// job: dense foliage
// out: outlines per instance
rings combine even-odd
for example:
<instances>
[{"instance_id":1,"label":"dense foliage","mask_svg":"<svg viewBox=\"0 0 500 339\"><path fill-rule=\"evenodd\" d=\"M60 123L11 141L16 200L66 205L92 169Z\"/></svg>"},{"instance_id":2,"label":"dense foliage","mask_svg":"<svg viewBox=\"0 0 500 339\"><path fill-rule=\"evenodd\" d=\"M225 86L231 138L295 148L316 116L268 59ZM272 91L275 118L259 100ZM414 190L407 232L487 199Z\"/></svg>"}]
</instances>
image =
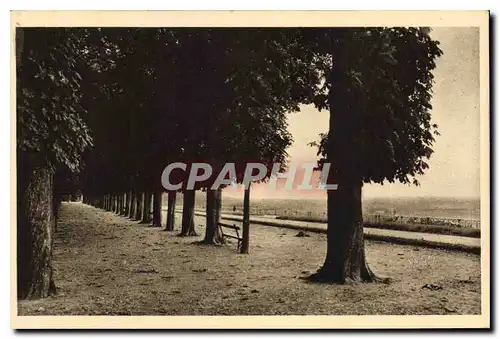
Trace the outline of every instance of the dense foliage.
<instances>
[{"instance_id":1,"label":"dense foliage","mask_svg":"<svg viewBox=\"0 0 500 339\"><path fill-rule=\"evenodd\" d=\"M358 112L360 120L356 137L359 152L358 163L365 183L383 183L385 179L390 182L398 182L419 184L415 176L423 174L428 167L426 160L431 157L434 134L438 134L436 125L431 124L431 98L433 79L432 71L435 67L435 59L442 54L437 42L431 39L427 30L416 28L370 28L368 29L346 29L332 34L327 37L316 35L316 42L321 41L320 48L335 62L335 50L341 49L348 56L347 61L343 66L346 76L342 82L342 86L347 86L351 95L352 109ZM320 109L330 108L327 94L331 85L327 77L322 90L315 99L315 106ZM319 154L326 158L327 153L328 135L324 134L319 143L314 144L319 147Z\"/></svg>"},{"instance_id":2,"label":"dense foliage","mask_svg":"<svg viewBox=\"0 0 500 339\"><path fill-rule=\"evenodd\" d=\"M47 161L54 167L58 165L63 165L74 171L78 170L81 164L81 153L92 145L92 139L85 118L86 112L82 104L82 98L83 94L81 90L82 77L78 71L80 60L81 36L70 29L62 29L17 29L18 54L17 81L17 148L20 153L25 153Z\"/></svg>"},{"instance_id":3,"label":"dense foliage","mask_svg":"<svg viewBox=\"0 0 500 339\"><path fill-rule=\"evenodd\" d=\"M286 31L273 29L167 29L102 29L90 34L98 34L109 52L107 64L114 65L98 73L94 87L101 89L100 97L91 98L92 114L99 114L91 125L96 134L96 150L88 154L88 163L97 163L86 177L96 180L92 172L99 170L103 184L92 185L103 188L107 185L129 187L131 181L156 187L160 182L161 171L169 162L180 161L190 163L196 161L210 162L215 167L226 162L238 163L238 182L242 179L244 164L249 161L286 164L287 156L286 149L293 141L286 128L286 113L298 110L299 104L311 101L319 79L311 54L301 52L299 30Z\"/></svg>"}]
</instances>

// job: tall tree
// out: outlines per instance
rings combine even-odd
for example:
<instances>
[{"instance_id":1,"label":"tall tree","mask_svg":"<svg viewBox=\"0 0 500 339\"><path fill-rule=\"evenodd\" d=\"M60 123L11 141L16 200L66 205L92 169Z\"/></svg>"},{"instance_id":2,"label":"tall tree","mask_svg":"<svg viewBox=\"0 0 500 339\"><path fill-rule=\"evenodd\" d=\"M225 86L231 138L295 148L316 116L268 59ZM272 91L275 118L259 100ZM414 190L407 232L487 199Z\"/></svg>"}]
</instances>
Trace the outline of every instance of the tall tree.
<instances>
[{"instance_id":1,"label":"tall tree","mask_svg":"<svg viewBox=\"0 0 500 339\"><path fill-rule=\"evenodd\" d=\"M267 179L274 162L286 164L286 149L292 142L291 136L286 129L286 113L298 111L300 103L310 102L315 87L320 81L312 58L302 57L299 30L269 29L207 29L196 34L199 60L191 69L199 69L196 79L203 85L196 96L199 106L191 111L199 112L197 122L206 127L197 133L198 151L215 169L220 169L224 163L233 162L239 163L236 181L241 182L246 164L250 162L265 163L269 168ZM217 228L221 193L211 189L212 180L208 180L206 186L207 194L206 232L204 242L208 244L219 243L222 239Z\"/></svg>"},{"instance_id":2,"label":"tall tree","mask_svg":"<svg viewBox=\"0 0 500 339\"><path fill-rule=\"evenodd\" d=\"M57 166L64 166L74 172L80 168L80 154L93 143L86 124L83 119L85 112L81 104L80 86L82 77L77 71L80 60L81 43L85 36L83 30L76 30L44 28L16 28L16 51L17 137L17 282L18 298L23 299L43 298L55 292L52 263L53 234L55 222L54 209L54 171Z\"/></svg>"},{"instance_id":3,"label":"tall tree","mask_svg":"<svg viewBox=\"0 0 500 339\"><path fill-rule=\"evenodd\" d=\"M243 223L242 242L241 244L240 253L245 254L249 253L250 228L250 215L249 211L250 207L250 192L251 182L245 188L244 194L244 198L243 211L244 209Z\"/></svg>"},{"instance_id":4,"label":"tall tree","mask_svg":"<svg viewBox=\"0 0 500 339\"><path fill-rule=\"evenodd\" d=\"M183 196L182 226L180 236L196 236L197 234L195 229L194 218L195 194L196 190L191 189L189 190L185 190Z\"/></svg>"},{"instance_id":5,"label":"tall tree","mask_svg":"<svg viewBox=\"0 0 500 339\"><path fill-rule=\"evenodd\" d=\"M305 36L312 41L316 52L328 58L325 64L326 74L324 85L315 100L316 108L330 110L329 133L319 142L319 152L323 157L319 165L328 161L331 165L328 183L338 184L337 190L328 190L328 242L325 263L311 279L341 283L348 281L381 281L370 269L366 261L363 234L361 192L363 183L373 182L382 184L386 181L419 184L415 176L423 173L428 166L425 160L431 156L436 126L431 124L430 104L433 79L432 71L435 67L435 59L442 54L437 41L432 40L427 31L417 28L337 28L337 29L305 31Z\"/></svg>"},{"instance_id":6,"label":"tall tree","mask_svg":"<svg viewBox=\"0 0 500 339\"><path fill-rule=\"evenodd\" d=\"M175 191L168 191L167 196L167 214L165 231L174 231L175 225L175 214L176 204L177 192Z\"/></svg>"}]
</instances>

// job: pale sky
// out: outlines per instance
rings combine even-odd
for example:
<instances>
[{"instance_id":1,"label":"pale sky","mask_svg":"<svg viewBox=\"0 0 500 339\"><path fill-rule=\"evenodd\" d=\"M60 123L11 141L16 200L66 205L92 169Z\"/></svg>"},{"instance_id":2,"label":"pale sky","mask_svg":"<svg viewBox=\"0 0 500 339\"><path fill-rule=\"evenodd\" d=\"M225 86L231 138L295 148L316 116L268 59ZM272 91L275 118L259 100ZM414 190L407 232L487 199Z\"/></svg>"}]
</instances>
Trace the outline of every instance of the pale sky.
<instances>
[{"instance_id":1,"label":"pale sky","mask_svg":"<svg viewBox=\"0 0 500 339\"><path fill-rule=\"evenodd\" d=\"M434 153L429 162L430 167L423 176L419 177L421 187L409 186L401 184L365 185L363 189L363 197L410 197L423 196L446 197L479 197L479 191L479 69L479 30L475 28L434 28L431 34L433 38L440 41L443 54L436 62L437 66L434 71L435 79L433 99L432 122L438 124L441 136L437 136L434 146ZM306 144L318 139L318 133L327 132L329 112L325 111L319 112L312 106L304 106L299 113L289 115L289 130L294 139L294 143L289 149L290 161L301 163L307 161L317 161L316 150ZM252 191L253 198L288 197L318 197L318 192L301 193L282 190L278 192L270 192L261 185L255 185Z\"/></svg>"}]
</instances>

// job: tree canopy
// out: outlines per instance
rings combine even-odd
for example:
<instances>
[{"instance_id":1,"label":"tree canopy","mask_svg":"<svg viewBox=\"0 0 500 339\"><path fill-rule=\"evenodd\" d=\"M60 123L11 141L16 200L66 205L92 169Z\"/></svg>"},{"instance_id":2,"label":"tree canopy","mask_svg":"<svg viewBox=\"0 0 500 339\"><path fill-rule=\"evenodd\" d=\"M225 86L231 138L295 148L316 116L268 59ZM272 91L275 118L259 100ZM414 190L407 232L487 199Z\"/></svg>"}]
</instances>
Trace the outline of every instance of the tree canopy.
<instances>
[{"instance_id":1,"label":"tree canopy","mask_svg":"<svg viewBox=\"0 0 500 339\"><path fill-rule=\"evenodd\" d=\"M435 59L442 54L438 42L431 39L427 30L416 28L368 28L366 29L346 29L342 32L335 32L322 47L330 45L331 51L326 50L334 66L336 58L335 51L341 49L343 54L347 56L343 65L345 77L341 83L353 97L344 99L351 103L351 109L357 112L359 121L357 126L356 135L358 167L361 171L364 183L401 182L418 184L417 175L421 175L428 166L427 161L433 152L432 147L437 130L437 125L431 123L431 99L433 80L432 71L435 67ZM327 71L322 91L315 97L315 104L318 109L328 109L336 104L328 101L327 91L332 90ZM322 155L324 160L327 154L328 137L326 133L316 145L320 147L317 155Z\"/></svg>"},{"instance_id":2,"label":"tree canopy","mask_svg":"<svg viewBox=\"0 0 500 339\"><path fill-rule=\"evenodd\" d=\"M29 28L17 30L18 55L17 80L17 147L18 151L31 157L48 162L53 166L60 165L65 166L74 171L80 169L82 152L92 146L92 139L90 131L85 121L86 111L82 105L83 94L81 90L82 78L78 70L81 61L79 53L81 48L82 38L78 33L68 29Z\"/></svg>"}]
</instances>

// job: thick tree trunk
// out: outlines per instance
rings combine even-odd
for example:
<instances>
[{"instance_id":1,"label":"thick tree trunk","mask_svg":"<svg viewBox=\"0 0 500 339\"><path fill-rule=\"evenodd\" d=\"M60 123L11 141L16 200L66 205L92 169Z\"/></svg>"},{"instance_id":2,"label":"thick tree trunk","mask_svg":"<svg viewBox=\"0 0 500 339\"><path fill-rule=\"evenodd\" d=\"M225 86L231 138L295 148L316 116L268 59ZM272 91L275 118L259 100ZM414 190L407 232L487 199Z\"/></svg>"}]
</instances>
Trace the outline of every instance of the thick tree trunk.
<instances>
[{"instance_id":1,"label":"thick tree trunk","mask_svg":"<svg viewBox=\"0 0 500 339\"><path fill-rule=\"evenodd\" d=\"M118 194L115 194L114 197L114 206L113 211L116 215L118 213L119 207L119 198Z\"/></svg>"},{"instance_id":2,"label":"thick tree trunk","mask_svg":"<svg viewBox=\"0 0 500 339\"><path fill-rule=\"evenodd\" d=\"M205 244L213 245L225 243L219 226L220 216L220 211L217 209L220 205L222 189L220 188L216 190L207 189L206 202L206 228L205 237L202 242Z\"/></svg>"},{"instance_id":3,"label":"thick tree trunk","mask_svg":"<svg viewBox=\"0 0 500 339\"><path fill-rule=\"evenodd\" d=\"M118 214L120 213L121 205L121 198L120 194L117 194L115 199L116 199L115 213Z\"/></svg>"},{"instance_id":4,"label":"thick tree trunk","mask_svg":"<svg viewBox=\"0 0 500 339\"><path fill-rule=\"evenodd\" d=\"M328 183L338 185L337 190L328 190L327 195L328 220L327 233L327 255L324 263L317 273L312 275L311 279L315 281L331 282L343 284L349 281L362 281L366 282L381 281L371 271L366 263L362 219L362 169L359 154L361 154L360 123L361 118L355 104L359 94L350 86L349 65L349 56L343 53L344 49L339 45L339 51L334 53L333 68L329 78L331 85L329 96L330 117L327 149L327 161L331 164Z\"/></svg>"},{"instance_id":5,"label":"thick tree trunk","mask_svg":"<svg viewBox=\"0 0 500 339\"><path fill-rule=\"evenodd\" d=\"M125 193L121 193L120 196L120 208L119 215L122 216L126 215L126 205L127 197L126 199L127 194Z\"/></svg>"},{"instance_id":6,"label":"thick tree trunk","mask_svg":"<svg viewBox=\"0 0 500 339\"><path fill-rule=\"evenodd\" d=\"M144 201L144 192L140 192L139 194L138 192L137 198L136 211L134 220L138 221L142 220L143 207Z\"/></svg>"},{"instance_id":7,"label":"thick tree trunk","mask_svg":"<svg viewBox=\"0 0 500 339\"><path fill-rule=\"evenodd\" d=\"M250 191L251 183L249 183L247 188L245 189L244 198L244 203L243 210L244 208L243 222L243 226L242 239L240 253L245 254L249 253L249 229L250 223L249 219L250 215L249 216L250 206Z\"/></svg>"},{"instance_id":8,"label":"thick tree trunk","mask_svg":"<svg viewBox=\"0 0 500 339\"><path fill-rule=\"evenodd\" d=\"M158 190L154 192L153 203L153 227L161 227L162 225L162 203L163 191L159 190Z\"/></svg>"},{"instance_id":9,"label":"thick tree trunk","mask_svg":"<svg viewBox=\"0 0 500 339\"><path fill-rule=\"evenodd\" d=\"M216 199L215 204L216 204L215 209L215 218L217 225L219 225L221 216L222 197L222 188L219 188ZM222 231L221 234L222 243L224 243L224 238L222 235ZM220 231L220 229L218 226L218 231Z\"/></svg>"},{"instance_id":10,"label":"thick tree trunk","mask_svg":"<svg viewBox=\"0 0 500 339\"><path fill-rule=\"evenodd\" d=\"M174 231L175 225L175 216L176 200L177 192L175 191L170 191L167 196L168 196L167 216L166 225L165 231Z\"/></svg>"},{"instance_id":11,"label":"thick tree trunk","mask_svg":"<svg viewBox=\"0 0 500 339\"><path fill-rule=\"evenodd\" d=\"M135 218L136 206L137 201L136 196L136 192L133 190L131 190L130 193L130 206L128 216L129 219L133 219Z\"/></svg>"},{"instance_id":12,"label":"thick tree trunk","mask_svg":"<svg viewBox=\"0 0 500 339\"><path fill-rule=\"evenodd\" d=\"M119 195L115 194L114 199L115 199L114 208L114 213L118 214L119 208Z\"/></svg>"},{"instance_id":13,"label":"thick tree trunk","mask_svg":"<svg viewBox=\"0 0 500 339\"><path fill-rule=\"evenodd\" d=\"M115 213L119 215L121 210L121 204L122 198L121 194L117 194L116 199L117 200L116 209Z\"/></svg>"},{"instance_id":14,"label":"thick tree trunk","mask_svg":"<svg viewBox=\"0 0 500 339\"><path fill-rule=\"evenodd\" d=\"M18 164L18 205L17 215L18 219L17 228L17 286L19 299L31 299L44 298L55 293L56 289L53 279L52 259L53 235L55 224L55 219L53 213L53 173L47 165L30 168L23 164L22 170Z\"/></svg>"},{"instance_id":15,"label":"thick tree trunk","mask_svg":"<svg viewBox=\"0 0 500 339\"><path fill-rule=\"evenodd\" d=\"M130 212L131 208L131 202L132 198L131 191L130 189L126 194L125 206L124 211L124 215L127 217L129 217Z\"/></svg>"},{"instance_id":16,"label":"thick tree trunk","mask_svg":"<svg viewBox=\"0 0 500 339\"><path fill-rule=\"evenodd\" d=\"M187 190L184 192L183 201L182 224L182 228L180 236L196 236L197 234L195 230L194 221L194 216L195 194L195 190Z\"/></svg>"},{"instance_id":17,"label":"thick tree trunk","mask_svg":"<svg viewBox=\"0 0 500 339\"><path fill-rule=\"evenodd\" d=\"M111 212L115 213L117 208L117 203L116 196L113 192L111 195Z\"/></svg>"},{"instance_id":18,"label":"thick tree trunk","mask_svg":"<svg viewBox=\"0 0 500 339\"><path fill-rule=\"evenodd\" d=\"M147 224L151 223L152 220L151 215L151 208L152 196L151 192L147 191L146 191L144 195L143 209L141 223L143 224Z\"/></svg>"},{"instance_id":19,"label":"thick tree trunk","mask_svg":"<svg viewBox=\"0 0 500 339\"><path fill-rule=\"evenodd\" d=\"M328 191L328 203L327 255L323 265L318 272L312 277L314 280L339 283L343 284L349 281L358 281L371 282L380 280L371 272L366 262L365 255L363 229L361 202L361 182L353 183L339 181L337 190Z\"/></svg>"}]
</instances>

